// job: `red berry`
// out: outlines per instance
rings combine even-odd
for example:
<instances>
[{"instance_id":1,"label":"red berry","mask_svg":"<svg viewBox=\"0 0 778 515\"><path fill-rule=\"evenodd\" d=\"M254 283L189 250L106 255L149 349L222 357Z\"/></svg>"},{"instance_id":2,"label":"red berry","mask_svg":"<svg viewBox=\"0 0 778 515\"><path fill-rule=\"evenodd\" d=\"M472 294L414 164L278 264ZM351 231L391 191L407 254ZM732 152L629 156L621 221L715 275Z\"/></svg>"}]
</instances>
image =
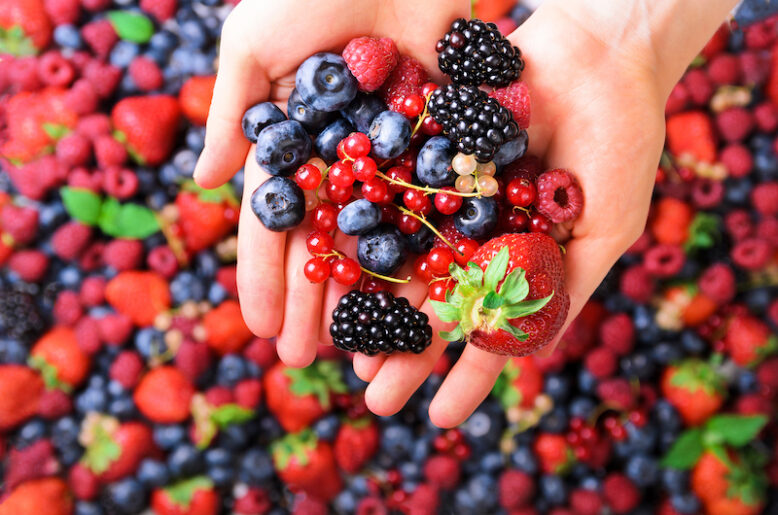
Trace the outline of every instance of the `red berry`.
<instances>
[{"instance_id":1,"label":"red berry","mask_svg":"<svg viewBox=\"0 0 778 515\"><path fill-rule=\"evenodd\" d=\"M412 146L395 159L394 166L401 166L407 168L409 171L414 169L415 167L418 155L418 149L414 146ZM412 138L412 142L414 142Z\"/></svg>"},{"instance_id":2,"label":"red berry","mask_svg":"<svg viewBox=\"0 0 778 515\"><path fill-rule=\"evenodd\" d=\"M368 156L371 148L371 144L368 136L360 132L353 132L344 141L344 151L349 158L354 159L360 157Z\"/></svg>"},{"instance_id":3,"label":"red berry","mask_svg":"<svg viewBox=\"0 0 778 515\"><path fill-rule=\"evenodd\" d=\"M464 267L468 262L479 246L478 242L469 238L462 238L456 245L457 252L453 254L455 262L459 265Z\"/></svg>"},{"instance_id":4,"label":"red berry","mask_svg":"<svg viewBox=\"0 0 778 515\"><path fill-rule=\"evenodd\" d=\"M538 232L548 234L552 230L552 225L549 219L539 213L534 213L530 219L530 232Z\"/></svg>"},{"instance_id":5,"label":"red berry","mask_svg":"<svg viewBox=\"0 0 778 515\"><path fill-rule=\"evenodd\" d=\"M525 178L516 178L509 182L506 191L506 197L512 205L522 207L528 207L535 201L536 195L536 189L534 184Z\"/></svg>"},{"instance_id":6,"label":"red berry","mask_svg":"<svg viewBox=\"0 0 778 515\"><path fill-rule=\"evenodd\" d=\"M368 293L375 293L379 291L389 291L389 284L388 282L373 276L368 276L363 283L361 287L361 291Z\"/></svg>"},{"instance_id":7,"label":"red berry","mask_svg":"<svg viewBox=\"0 0 778 515\"><path fill-rule=\"evenodd\" d=\"M355 179L351 164L350 162L338 161L333 164L330 168L328 178L331 184L340 188L347 188L353 185Z\"/></svg>"},{"instance_id":8,"label":"red berry","mask_svg":"<svg viewBox=\"0 0 778 515\"><path fill-rule=\"evenodd\" d=\"M334 245L334 239L330 234L320 231L313 231L308 236L306 240L306 245L310 254L314 255L330 253L333 249Z\"/></svg>"},{"instance_id":9,"label":"red berry","mask_svg":"<svg viewBox=\"0 0 778 515\"><path fill-rule=\"evenodd\" d=\"M325 182L325 189L328 199L335 203L342 204L346 202L351 198L353 191L353 187L350 185L345 187L336 185L329 180Z\"/></svg>"},{"instance_id":10,"label":"red berry","mask_svg":"<svg viewBox=\"0 0 778 515\"><path fill-rule=\"evenodd\" d=\"M426 258L426 256L422 255L418 256L414 264L414 271L415 275L424 281L428 283L432 280L433 276Z\"/></svg>"},{"instance_id":11,"label":"red berry","mask_svg":"<svg viewBox=\"0 0 778 515\"><path fill-rule=\"evenodd\" d=\"M435 281L430 285L429 290L429 295L430 299L440 301L442 302L445 301L445 297L446 291L451 291L454 287L454 281L451 279L447 279L445 280Z\"/></svg>"},{"instance_id":12,"label":"red berry","mask_svg":"<svg viewBox=\"0 0 778 515\"><path fill-rule=\"evenodd\" d=\"M421 92L424 97L428 96L437 89L438 89L439 86L433 82L428 82L422 85Z\"/></svg>"},{"instance_id":13,"label":"red berry","mask_svg":"<svg viewBox=\"0 0 778 515\"><path fill-rule=\"evenodd\" d=\"M322 231L327 232L334 230L337 226L338 209L334 205L326 203L322 203L313 210L313 223L316 228Z\"/></svg>"},{"instance_id":14,"label":"red berry","mask_svg":"<svg viewBox=\"0 0 778 515\"><path fill-rule=\"evenodd\" d=\"M400 214L399 210L395 206L391 205L385 205L381 207L382 213L381 221L384 223L395 224Z\"/></svg>"},{"instance_id":15,"label":"red berry","mask_svg":"<svg viewBox=\"0 0 778 515\"><path fill-rule=\"evenodd\" d=\"M442 188L443 191L436 194L434 200L435 207L440 214L451 215L458 211L463 202L463 197L456 195L450 195L445 193L445 191L455 191L454 187L446 187Z\"/></svg>"},{"instance_id":16,"label":"red berry","mask_svg":"<svg viewBox=\"0 0 778 515\"><path fill-rule=\"evenodd\" d=\"M523 211L518 210L516 211L511 211L506 219L506 224L509 229L514 232L525 232L529 228L530 220L527 214Z\"/></svg>"},{"instance_id":17,"label":"red berry","mask_svg":"<svg viewBox=\"0 0 778 515\"><path fill-rule=\"evenodd\" d=\"M430 116L426 116L422 121L421 128L421 132L427 135L433 136L441 133L443 128L441 125Z\"/></svg>"},{"instance_id":18,"label":"red berry","mask_svg":"<svg viewBox=\"0 0 778 515\"><path fill-rule=\"evenodd\" d=\"M403 197L404 202L407 208L418 213L423 213L427 211L432 207L429 199L425 193L421 191L413 189L409 189L404 192Z\"/></svg>"},{"instance_id":19,"label":"red berry","mask_svg":"<svg viewBox=\"0 0 778 515\"><path fill-rule=\"evenodd\" d=\"M386 173L387 177L397 181L409 184L412 182L412 176L411 169L403 166L393 166ZM402 192L404 190L404 186L394 184L390 184L389 187L394 194Z\"/></svg>"},{"instance_id":20,"label":"red berry","mask_svg":"<svg viewBox=\"0 0 778 515\"><path fill-rule=\"evenodd\" d=\"M431 250L427 257L427 262L429 263L430 269L434 274L441 275L446 275L449 269L449 265L454 262L454 253L449 248L439 247Z\"/></svg>"},{"instance_id":21,"label":"red berry","mask_svg":"<svg viewBox=\"0 0 778 515\"><path fill-rule=\"evenodd\" d=\"M351 258L345 257L346 258L338 259L332 266L332 276L338 283L349 286L355 284L361 275L361 270L359 264Z\"/></svg>"},{"instance_id":22,"label":"red berry","mask_svg":"<svg viewBox=\"0 0 778 515\"><path fill-rule=\"evenodd\" d=\"M362 185L361 191L364 198L374 203L378 203L382 201L387 194L388 190L387 184L382 180L378 178L373 178Z\"/></svg>"},{"instance_id":23,"label":"red berry","mask_svg":"<svg viewBox=\"0 0 778 515\"><path fill-rule=\"evenodd\" d=\"M399 229L402 233L410 235L415 233L421 229L422 222L416 218L410 215L406 214L401 214L397 219L396 224Z\"/></svg>"},{"instance_id":24,"label":"red berry","mask_svg":"<svg viewBox=\"0 0 778 515\"><path fill-rule=\"evenodd\" d=\"M364 183L373 179L377 172L377 166L375 162L372 158L365 156L360 156L355 159L352 166L352 170L356 179Z\"/></svg>"},{"instance_id":25,"label":"red berry","mask_svg":"<svg viewBox=\"0 0 778 515\"><path fill-rule=\"evenodd\" d=\"M324 259L320 257L314 257L307 261L304 266L304 274L312 283L320 283L326 280L330 274L330 264Z\"/></svg>"},{"instance_id":26,"label":"red berry","mask_svg":"<svg viewBox=\"0 0 778 515\"><path fill-rule=\"evenodd\" d=\"M405 116L410 118L414 118L418 116L423 112L425 105L425 98L417 94L413 94L406 97L403 101L403 112Z\"/></svg>"},{"instance_id":27,"label":"red berry","mask_svg":"<svg viewBox=\"0 0 778 515\"><path fill-rule=\"evenodd\" d=\"M312 164L305 164L299 167L295 175L295 180L302 190L313 190L317 188L321 182L322 174L318 167Z\"/></svg>"}]
</instances>

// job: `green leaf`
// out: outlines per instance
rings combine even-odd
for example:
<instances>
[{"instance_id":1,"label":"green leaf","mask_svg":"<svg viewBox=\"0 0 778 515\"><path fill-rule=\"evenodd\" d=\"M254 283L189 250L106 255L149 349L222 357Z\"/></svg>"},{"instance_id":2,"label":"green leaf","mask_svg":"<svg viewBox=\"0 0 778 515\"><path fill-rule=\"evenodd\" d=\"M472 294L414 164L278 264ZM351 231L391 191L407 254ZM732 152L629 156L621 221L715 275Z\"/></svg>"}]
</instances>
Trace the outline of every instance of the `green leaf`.
<instances>
[{"instance_id":1,"label":"green leaf","mask_svg":"<svg viewBox=\"0 0 778 515\"><path fill-rule=\"evenodd\" d=\"M68 127L64 125L45 122L42 124L42 128L51 139L58 140L66 135L71 131Z\"/></svg>"},{"instance_id":2,"label":"green leaf","mask_svg":"<svg viewBox=\"0 0 778 515\"><path fill-rule=\"evenodd\" d=\"M479 286L483 284L483 272L479 265L472 262L468 262L468 267L466 271L467 277L467 282L474 285L479 285Z\"/></svg>"},{"instance_id":3,"label":"green leaf","mask_svg":"<svg viewBox=\"0 0 778 515\"><path fill-rule=\"evenodd\" d=\"M768 419L765 415L755 415L749 416L725 414L715 416L708 420L705 426L705 432L716 439L735 447L741 447L749 443L754 440L767 423Z\"/></svg>"},{"instance_id":4,"label":"green leaf","mask_svg":"<svg viewBox=\"0 0 778 515\"><path fill-rule=\"evenodd\" d=\"M449 272L452 277L456 280L458 284L463 286L468 283L469 277L465 270L456 264L452 262L449 266Z\"/></svg>"},{"instance_id":5,"label":"green leaf","mask_svg":"<svg viewBox=\"0 0 778 515\"><path fill-rule=\"evenodd\" d=\"M703 430L699 428L695 428L686 431L680 435L668 452L661 460L661 465L665 467L686 470L694 466L703 452Z\"/></svg>"},{"instance_id":6,"label":"green leaf","mask_svg":"<svg viewBox=\"0 0 778 515\"><path fill-rule=\"evenodd\" d=\"M506 321L499 328L504 330L520 341L524 341L528 338L528 334L516 327Z\"/></svg>"},{"instance_id":7,"label":"green leaf","mask_svg":"<svg viewBox=\"0 0 778 515\"><path fill-rule=\"evenodd\" d=\"M716 215L700 212L695 217L690 224L688 231L689 236L683 246L687 253L693 251L712 247L720 236L720 219Z\"/></svg>"},{"instance_id":8,"label":"green leaf","mask_svg":"<svg viewBox=\"0 0 778 515\"><path fill-rule=\"evenodd\" d=\"M113 235L121 238L138 239L143 239L157 232L160 228L159 223L153 211L146 207L136 204L129 203L121 206L119 213L117 222L118 226L118 234Z\"/></svg>"},{"instance_id":9,"label":"green leaf","mask_svg":"<svg viewBox=\"0 0 778 515\"><path fill-rule=\"evenodd\" d=\"M199 490L208 490L214 487L211 480L205 476L197 476L180 481L164 489L173 503L183 508L189 508L195 493Z\"/></svg>"},{"instance_id":10,"label":"green leaf","mask_svg":"<svg viewBox=\"0 0 778 515\"><path fill-rule=\"evenodd\" d=\"M150 19L141 13L115 10L107 13L107 17L120 38L129 41L140 44L148 42L151 37L154 33L154 26Z\"/></svg>"},{"instance_id":11,"label":"green leaf","mask_svg":"<svg viewBox=\"0 0 778 515\"><path fill-rule=\"evenodd\" d=\"M105 430L100 423L94 426L94 441L88 445L82 458L84 465L97 475L107 471L111 464L119 458L121 454L121 447Z\"/></svg>"},{"instance_id":12,"label":"green leaf","mask_svg":"<svg viewBox=\"0 0 778 515\"><path fill-rule=\"evenodd\" d=\"M31 39L25 35L23 28L17 24L7 29L0 27L0 55L7 54L19 57L36 55L38 51Z\"/></svg>"},{"instance_id":13,"label":"green leaf","mask_svg":"<svg viewBox=\"0 0 778 515\"><path fill-rule=\"evenodd\" d=\"M206 189L199 186L192 180L187 180L182 184L181 189L197 194L199 200L206 203L215 203L219 204L226 201L234 205L238 205L239 201L236 195L232 184L228 182L214 189Z\"/></svg>"},{"instance_id":14,"label":"green leaf","mask_svg":"<svg viewBox=\"0 0 778 515\"><path fill-rule=\"evenodd\" d=\"M66 186L59 189L65 209L71 217L86 225L93 225L97 224L101 211L101 207L103 202L100 196L89 190L85 189L68 187Z\"/></svg>"},{"instance_id":15,"label":"green leaf","mask_svg":"<svg viewBox=\"0 0 778 515\"><path fill-rule=\"evenodd\" d=\"M121 210L121 206L117 199L108 196L103 203L97 220L97 224L104 233L114 236L120 232L119 225L119 218Z\"/></svg>"},{"instance_id":16,"label":"green leaf","mask_svg":"<svg viewBox=\"0 0 778 515\"><path fill-rule=\"evenodd\" d=\"M510 256L509 251L507 247L503 247L492 259L488 265L484 275L484 287L489 291L496 291L498 285L505 277Z\"/></svg>"},{"instance_id":17,"label":"green leaf","mask_svg":"<svg viewBox=\"0 0 778 515\"><path fill-rule=\"evenodd\" d=\"M500 295L493 291L490 291L486 296L483 301L483 307L487 309L496 309L500 307L505 303L504 299Z\"/></svg>"},{"instance_id":18,"label":"green leaf","mask_svg":"<svg viewBox=\"0 0 778 515\"><path fill-rule=\"evenodd\" d=\"M430 303L439 319L444 322L452 322L460 320L461 314L460 309L451 304L434 300L430 300Z\"/></svg>"},{"instance_id":19,"label":"green leaf","mask_svg":"<svg viewBox=\"0 0 778 515\"><path fill-rule=\"evenodd\" d=\"M73 390L71 385L60 380L59 377L57 368L51 364L43 357L38 355L39 356L31 356L28 360L28 365L32 368L38 370L44 381L46 388L50 390L59 389L66 393L70 393Z\"/></svg>"},{"instance_id":20,"label":"green leaf","mask_svg":"<svg viewBox=\"0 0 778 515\"><path fill-rule=\"evenodd\" d=\"M440 331L439 336L444 340L451 342L459 341L464 338L464 333L460 325L457 325L453 330L449 331Z\"/></svg>"},{"instance_id":21,"label":"green leaf","mask_svg":"<svg viewBox=\"0 0 778 515\"><path fill-rule=\"evenodd\" d=\"M507 276L500 288L499 292L507 304L514 304L525 299L529 292L529 285L526 279L524 270L520 268L516 268Z\"/></svg>"},{"instance_id":22,"label":"green leaf","mask_svg":"<svg viewBox=\"0 0 778 515\"><path fill-rule=\"evenodd\" d=\"M215 408L211 414L211 421L212 419L221 430L231 425L240 424L252 419L255 415L254 410L248 409L233 403L228 403Z\"/></svg>"},{"instance_id":23,"label":"green leaf","mask_svg":"<svg viewBox=\"0 0 778 515\"><path fill-rule=\"evenodd\" d=\"M553 297L553 293L545 298L529 300L525 300L513 305L507 307L503 309L503 314L506 319L511 319L525 317L537 312L543 308L551 299Z\"/></svg>"}]
</instances>

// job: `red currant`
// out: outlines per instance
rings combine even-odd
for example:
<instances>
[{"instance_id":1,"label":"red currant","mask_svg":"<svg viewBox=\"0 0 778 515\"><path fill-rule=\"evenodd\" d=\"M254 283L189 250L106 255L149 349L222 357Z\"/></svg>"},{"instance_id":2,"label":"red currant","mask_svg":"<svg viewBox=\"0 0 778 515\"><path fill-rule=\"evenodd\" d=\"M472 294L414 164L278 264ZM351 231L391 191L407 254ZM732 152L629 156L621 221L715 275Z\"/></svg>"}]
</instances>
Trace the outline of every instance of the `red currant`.
<instances>
[{"instance_id":1,"label":"red currant","mask_svg":"<svg viewBox=\"0 0 778 515\"><path fill-rule=\"evenodd\" d=\"M389 205L384 205L380 207L382 211L382 216L381 220L383 224L384 223L394 224L397 220L400 214L399 210L395 206Z\"/></svg>"},{"instance_id":2,"label":"red currant","mask_svg":"<svg viewBox=\"0 0 778 515\"><path fill-rule=\"evenodd\" d=\"M332 276L338 283L349 286L355 284L361 275L361 270L359 264L351 258L345 257L346 258L338 259L332 266Z\"/></svg>"},{"instance_id":3,"label":"red currant","mask_svg":"<svg viewBox=\"0 0 778 515\"><path fill-rule=\"evenodd\" d=\"M374 203L378 203L382 201L386 195L389 189L386 183L379 178L374 178L362 184L361 191L364 198Z\"/></svg>"},{"instance_id":4,"label":"red currant","mask_svg":"<svg viewBox=\"0 0 778 515\"><path fill-rule=\"evenodd\" d=\"M313 211L313 225L321 231L328 232L334 230L337 226L338 209L334 205L327 203L320 203Z\"/></svg>"},{"instance_id":5,"label":"red currant","mask_svg":"<svg viewBox=\"0 0 778 515\"><path fill-rule=\"evenodd\" d=\"M454 262L454 253L449 248L439 247L431 250L427 257L427 261L433 274L440 275L444 275L448 274L450 264Z\"/></svg>"},{"instance_id":6,"label":"red currant","mask_svg":"<svg viewBox=\"0 0 778 515\"><path fill-rule=\"evenodd\" d=\"M401 214L397 217L397 221L396 223L399 230L404 234L413 234L420 230L422 225L422 222L416 218L407 214Z\"/></svg>"},{"instance_id":7,"label":"red currant","mask_svg":"<svg viewBox=\"0 0 778 515\"><path fill-rule=\"evenodd\" d=\"M313 257L306 262L304 266L304 273L307 279L314 283L320 283L326 280L330 275L330 264L324 259L320 257Z\"/></svg>"},{"instance_id":8,"label":"red currant","mask_svg":"<svg viewBox=\"0 0 778 515\"><path fill-rule=\"evenodd\" d=\"M358 157L367 156L369 153L371 148L371 144L368 136L360 132L352 132L344 141L344 151L351 159L355 159Z\"/></svg>"},{"instance_id":9,"label":"red currant","mask_svg":"<svg viewBox=\"0 0 778 515\"><path fill-rule=\"evenodd\" d=\"M539 213L534 213L530 219L530 232L536 232L543 233L547 234L551 232L552 226L551 222L548 218L543 215Z\"/></svg>"},{"instance_id":10,"label":"red currant","mask_svg":"<svg viewBox=\"0 0 778 515\"><path fill-rule=\"evenodd\" d=\"M429 295L430 299L439 301L444 302L445 298L446 291L451 291L454 287L454 281L451 279L444 280L436 281L430 285L429 290Z\"/></svg>"},{"instance_id":11,"label":"red currant","mask_svg":"<svg viewBox=\"0 0 778 515\"><path fill-rule=\"evenodd\" d=\"M330 168L328 178L331 184L341 188L348 188L354 183L355 179L351 163L342 161L336 161Z\"/></svg>"},{"instance_id":12,"label":"red currant","mask_svg":"<svg viewBox=\"0 0 778 515\"><path fill-rule=\"evenodd\" d=\"M337 156L340 159L345 159L348 157L345 150L345 138L339 142L336 148Z\"/></svg>"},{"instance_id":13,"label":"red currant","mask_svg":"<svg viewBox=\"0 0 778 515\"><path fill-rule=\"evenodd\" d=\"M462 196L445 194L445 191L457 191L452 187L448 186L441 189L444 190L436 194L434 200L435 207L441 214L448 215L454 214L462 206L463 200Z\"/></svg>"},{"instance_id":14,"label":"red currant","mask_svg":"<svg viewBox=\"0 0 778 515\"><path fill-rule=\"evenodd\" d=\"M414 271L415 275L428 284L432 280L433 276L425 255L419 255L414 264Z\"/></svg>"},{"instance_id":15,"label":"red currant","mask_svg":"<svg viewBox=\"0 0 778 515\"><path fill-rule=\"evenodd\" d=\"M422 120L421 127L420 131L426 135L432 136L440 134L443 128L433 117L428 115Z\"/></svg>"},{"instance_id":16,"label":"red currant","mask_svg":"<svg viewBox=\"0 0 778 515\"><path fill-rule=\"evenodd\" d=\"M395 166L386 171L386 175L393 180L409 184L412 182L412 178L411 167ZM396 184L390 184L389 186L393 193L401 193L406 187Z\"/></svg>"},{"instance_id":17,"label":"red currant","mask_svg":"<svg viewBox=\"0 0 778 515\"><path fill-rule=\"evenodd\" d=\"M344 203L350 199L352 195L353 191L353 187L350 185L345 187L338 186L329 181L325 181L325 189L328 199L336 203L340 204Z\"/></svg>"},{"instance_id":18,"label":"red currant","mask_svg":"<svg viewBox=\"0 0 778 515\"><path fill-rule=\"evenodd\" d=\"M361 156L356 158L352 166L352 170L356 179L362 182L367 182L371 180L376 176L377 170L377 166L375 162L372 158L365 156Z\"/></svg>"},{"instance_id":19,"label":"red currant","mask_svg":"<svg viewBox=\"0 0 778 515\"><path fill-rule=\"evenodd\" d=\"M428 82L422 85L422 87L421 92L424 97L428 96L437 89L438 89L439 86L433 82Z\"/></svg>"},{"instance_id":20,"label":"red currant","mask_svg":"<svg viewBox=\"0 0 778 515\"><path fill-rule=\"evenodd\" d=\"M525 178L516 178L509 183L506 190L506 196L508 200L512 205L522 207L528 207L535 201L536 195L536 189L535 185Z\"/></svg>"},{"instance_id":21,"label":"red currant","mask_svg":"<svg viewBox=\"0 0 778 515\"><path fill-rule=\"evenodd\" d=\"M410 118L414 118L418 116L423 112L425 105L425 98L417 94L407 95L403 101L403 111L406 117Z\"/></svg>"},{"instance_id":22,"label":"red currant","mask_svg":"<svg viewBox=\"0 0 778 515\"><path fill-rule=\"evenodd\" d=\"M295 180L302 190L314 190L319 186L322 177L321 170L312 164L305 164L300 166L296 172Z\"/></svg>"},{"instance_id":23,"label":"red currant","mask_svg":"<svg viewBox=\"0 0 778 515\"><path fill-rule=\"evenodd\" d=\"M420 190L408 189L403 193L403 199L406 207L412 211L420 213L427 211L431 208L430 201L426 194Z\"/></svg>"},{"instance_id":24,"label":"red currant","mask_svg":"<svg viewBox=\"0 0 778 515\"><path fill-rule=\"evenodd\" d=\"M409 170L415 168L418 154L418 148L412 147L408 149L395 159L394 166L403 166L409 169Z\"/></svg>"},{"instance_id":25,"label":"red currant","mask_svg":"<svg viewBox=\"0 0 778 515\"><path fill-rule=\"evenodd\" d=\"M307 236L306 243L307 248L310 254L317 255L329 254L334 249L334 239L330 234L320 231L313 231Z\"/></svg>"},{"instance_id":26,"label":"red currant","mask_svg":"<svg viewBox=\"0 0 778 515\"><path fill-rule=\"evenodd\" d=\"M367 276L362 285L361 290L366 293L375 293L379 291L387 291L391 288L388 282L376 277L372 276Z\"/></svg>"},{"instance_id":27,"label":"red currant","mask_svg":"<svg viewBox=\"0 0 778 515\"><path fill-rule=\"evenodd\" d=\"M506 224L509 229L513 232L526 232L529 226L530 221L528 216L525 212L521 211L511 211L506 219Z\"/></svg>"},{"instance_id":28,"label":"red currant","mask_svg":"<svg viewBox=\"0 0 778 515\"><path fill-rule=\"evenodd\" d=\"M479 247L478 242L469 238L462 238L456 245L457 252L454 253L454 259L457 264L463 267L469 262L473 255Z\"/></svg>"}]
</instances>

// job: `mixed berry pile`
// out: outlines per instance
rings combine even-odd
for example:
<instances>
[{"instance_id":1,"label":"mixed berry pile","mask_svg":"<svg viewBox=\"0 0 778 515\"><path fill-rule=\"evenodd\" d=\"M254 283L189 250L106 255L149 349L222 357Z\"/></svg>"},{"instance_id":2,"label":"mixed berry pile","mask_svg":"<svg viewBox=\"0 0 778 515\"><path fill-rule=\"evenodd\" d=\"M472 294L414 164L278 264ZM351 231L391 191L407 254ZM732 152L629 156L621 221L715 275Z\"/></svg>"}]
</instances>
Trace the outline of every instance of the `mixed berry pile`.
<instances>
[{"instance_id":1,"label":"mixed berry pile","mask_svg":"<svg viewBox=\"0 0 778 515\"><path fill-rule=\"evenodd\" d=\"M424 316L383 291L405 261L429 286L440 316L460 323L447 335L453 342L407 406L394 417L375 417L364 407L364 384L352 373L349 353L322 345L315 365L293 370L278 362L273 341L253 337L241 317L235 282L236 229L242 174L217 190L203 191L191 181L213 87L216 38L229 7L216 0L3 0L0 9L0 515L218 514L349 513L753 514L778 512L778 450L775 421L778 398L778 19L719 30L673 91L667 106L667 140L646 232L615 266L549 358L512 357L488 399L457 429L432 427L426 410L439 384L463 348L462 337L491 350L536 341L527 321L535 316L549 335L566 305L561 271L535 291L524 293L539 262L546 273L562 260L551 227L573 220L583 207L583 195L569 171L547 169L526 151L530 92L520 79L521 55L481 22L459 21L439 45L441 67L456 79L454 87L431 84L424 68L385 39L358 38L340 54L318 54L302 65L286 114L265 104L247 112L243 129L272 178L263 185L279 203L255 194L252 207L270 229L284 230L310 215L317 230L307 239L311 258L304 271L311 281L335 280L363 291L344 298L344 323L356 331L418 330L427 338ZM519 322L490 317L499 337L468 317L474 302L509 308ZM333 229L365 241L355 260L334 247ZM506 34L528 14L519 7L497 24ZM378 337L367 352L386 350ZM485 97L475 85L495 86Z\"/></svg>"}]
</instances>

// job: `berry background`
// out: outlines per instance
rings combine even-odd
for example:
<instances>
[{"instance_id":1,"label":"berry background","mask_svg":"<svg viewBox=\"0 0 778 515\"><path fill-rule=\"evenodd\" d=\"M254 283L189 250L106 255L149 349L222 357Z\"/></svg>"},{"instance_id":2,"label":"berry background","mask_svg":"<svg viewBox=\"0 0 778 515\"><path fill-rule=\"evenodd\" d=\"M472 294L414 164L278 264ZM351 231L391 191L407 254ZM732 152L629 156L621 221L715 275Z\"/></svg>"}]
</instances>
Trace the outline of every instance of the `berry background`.
<instances>
[{"instance_id":1,"label":"berry background","mask_svg":"<svg viewBox=\"0 0 778 515\"><path fill-rule=\"evenodd\" d=\"M136 514L150 509L159 514L404 513L616 514L778 513L778 451L775 422L778 392L778 24L773 3L745 2L732 23L721 27L672 92L666 107L667 145L657 171L655 196L645 233L617 263L550 358L513 358L488 398L460 428L443 431L428 423L428 403L462 347L453 344L406 408L391 418L368 414L361 396L365 386L352 372L348 354L323 346L316 364L299 371L278 364L272 340L253 338L240 317L235 281L235 238L242 174L214 192L203 192L190 179L202 146L220 28L232 5L221 0L4 0L0 5L0 483L0 515L37 513L91 515ZM495 21L506 35L531 13L511 1L477 2L476 15Z\"/></svg>"}]
</instances>

